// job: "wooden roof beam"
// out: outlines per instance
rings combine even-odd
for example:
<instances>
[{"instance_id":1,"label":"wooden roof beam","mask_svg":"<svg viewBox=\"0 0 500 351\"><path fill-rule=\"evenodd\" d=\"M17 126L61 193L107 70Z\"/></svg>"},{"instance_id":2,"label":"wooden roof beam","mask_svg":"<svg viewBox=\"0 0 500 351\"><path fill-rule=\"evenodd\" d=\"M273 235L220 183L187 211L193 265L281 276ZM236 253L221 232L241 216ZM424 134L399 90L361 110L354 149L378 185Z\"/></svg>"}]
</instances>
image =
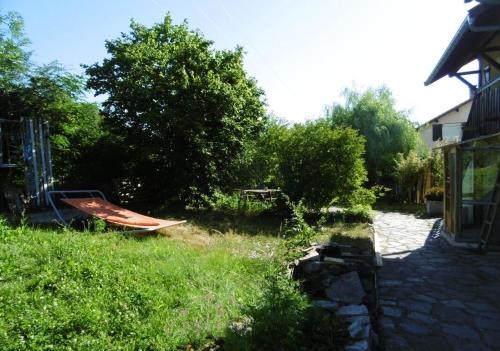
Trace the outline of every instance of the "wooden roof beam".
<instances>
[{"instance_id":1,"label":"wooden roof beam","mask_svg":"<svg viewBox=\"0 0 500 351\"><path fill-rule=\"evenodd\" d=\"M456 73L452 73L454 74L450 74L450 77L455 77L459 79L462 82L468 86L471 91L476 91L477 87L473 84L468 81L460 75Z\"/></svg>"},{"instance_id":2,"label":"wooden roof beam","mask_svg":"<svg viewBox=\"0 0 500 351\"><path fill-rule=\"evenodd\" d=\"M482 52L484 53L480 53L479 56L481 57L491 65L495 67L498 70L500 70L500 64L496 61L490 56L486 53Z\"/></svg>"}]
</instances>

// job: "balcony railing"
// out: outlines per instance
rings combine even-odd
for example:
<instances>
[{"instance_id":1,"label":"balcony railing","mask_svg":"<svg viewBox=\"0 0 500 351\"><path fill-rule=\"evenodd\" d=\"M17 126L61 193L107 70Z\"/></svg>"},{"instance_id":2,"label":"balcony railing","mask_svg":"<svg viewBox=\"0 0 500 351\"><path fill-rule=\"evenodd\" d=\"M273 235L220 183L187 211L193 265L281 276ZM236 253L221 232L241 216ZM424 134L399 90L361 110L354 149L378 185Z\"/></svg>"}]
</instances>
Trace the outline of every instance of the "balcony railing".
<instances>
[{"instance_id":1,"label":"balcony railing","mask_svg":"<svg viewBox=\"0 0 500 351\"><path fill-rule=\"evenodd\" d=\"M496 84L493 86L488 86L482 89L475 94L469 115L468 120L464 125L463 132L463 140L468 140L474 138L496 133L500 132L500 88Z\"/></svg>"}]
</instances>

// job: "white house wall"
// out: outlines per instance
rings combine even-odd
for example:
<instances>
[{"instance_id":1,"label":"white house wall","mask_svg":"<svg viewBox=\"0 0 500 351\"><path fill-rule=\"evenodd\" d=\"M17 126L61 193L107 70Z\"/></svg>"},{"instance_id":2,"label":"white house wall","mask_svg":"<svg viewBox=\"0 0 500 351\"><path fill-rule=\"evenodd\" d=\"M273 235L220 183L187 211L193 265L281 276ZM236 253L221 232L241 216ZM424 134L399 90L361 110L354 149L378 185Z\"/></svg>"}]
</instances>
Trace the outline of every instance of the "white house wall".
<instances>
[{"instance_id":1,"label":"white house wall","mask_svg":"<svg viewBox=\"0 0 500 351\"><path fill-rule=\"evenodd\" d=\"M443 124L443 140L448 141L461 141L462 135L462 130L461 125L467 121L472 105L472 100L469 100L462 104L461 104L428 122L419 127L419 132L421 137L425 144L431 149L437 146L435 141L433 141L433 130L432 125L437 124Z\"/></svg>"}]
</instances>

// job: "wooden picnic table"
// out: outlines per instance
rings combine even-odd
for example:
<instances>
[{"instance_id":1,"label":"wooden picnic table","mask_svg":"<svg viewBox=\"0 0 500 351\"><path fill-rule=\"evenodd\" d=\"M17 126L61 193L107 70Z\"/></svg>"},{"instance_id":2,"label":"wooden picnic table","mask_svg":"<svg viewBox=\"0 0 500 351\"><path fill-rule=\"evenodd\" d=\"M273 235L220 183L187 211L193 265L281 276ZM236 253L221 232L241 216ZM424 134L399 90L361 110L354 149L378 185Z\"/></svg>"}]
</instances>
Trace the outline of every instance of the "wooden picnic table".
<instances>
[{"instance_id":1,"label":"wooden picnic table","mask_svg":"<svg viewBox=\"0 0 500 351\"><path fill-rule=\"evenodd\" d=\"M264 201L272 201L276 199L276 194L281 192L281 190L279 189L242 189L241 192L241 196L245 198L247 200L252 197L253 198L258 199Z\"/></svg>"}]
</instances>

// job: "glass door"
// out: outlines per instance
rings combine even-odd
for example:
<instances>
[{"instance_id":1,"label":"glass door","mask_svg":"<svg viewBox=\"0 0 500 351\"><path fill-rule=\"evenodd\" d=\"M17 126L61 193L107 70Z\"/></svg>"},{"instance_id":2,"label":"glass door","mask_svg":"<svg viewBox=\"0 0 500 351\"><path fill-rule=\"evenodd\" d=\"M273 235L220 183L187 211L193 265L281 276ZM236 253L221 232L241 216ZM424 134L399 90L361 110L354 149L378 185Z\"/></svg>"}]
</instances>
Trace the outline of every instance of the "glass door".
<instances>
[{"instance_id":1,"label":"glass door","mask_svg":"<svg viewBox=\"0 0 500 351\"><path fill-rule=\"evenodd\" d=\"M445 161L444 178L445 182L444 187L444 225L445 229L448 233L455 234L456 222L456 196L455 192L456 186L456 163L457 159L456 154L456 148L444 150L444 163Z\"/></svg>"}]
</instances>

